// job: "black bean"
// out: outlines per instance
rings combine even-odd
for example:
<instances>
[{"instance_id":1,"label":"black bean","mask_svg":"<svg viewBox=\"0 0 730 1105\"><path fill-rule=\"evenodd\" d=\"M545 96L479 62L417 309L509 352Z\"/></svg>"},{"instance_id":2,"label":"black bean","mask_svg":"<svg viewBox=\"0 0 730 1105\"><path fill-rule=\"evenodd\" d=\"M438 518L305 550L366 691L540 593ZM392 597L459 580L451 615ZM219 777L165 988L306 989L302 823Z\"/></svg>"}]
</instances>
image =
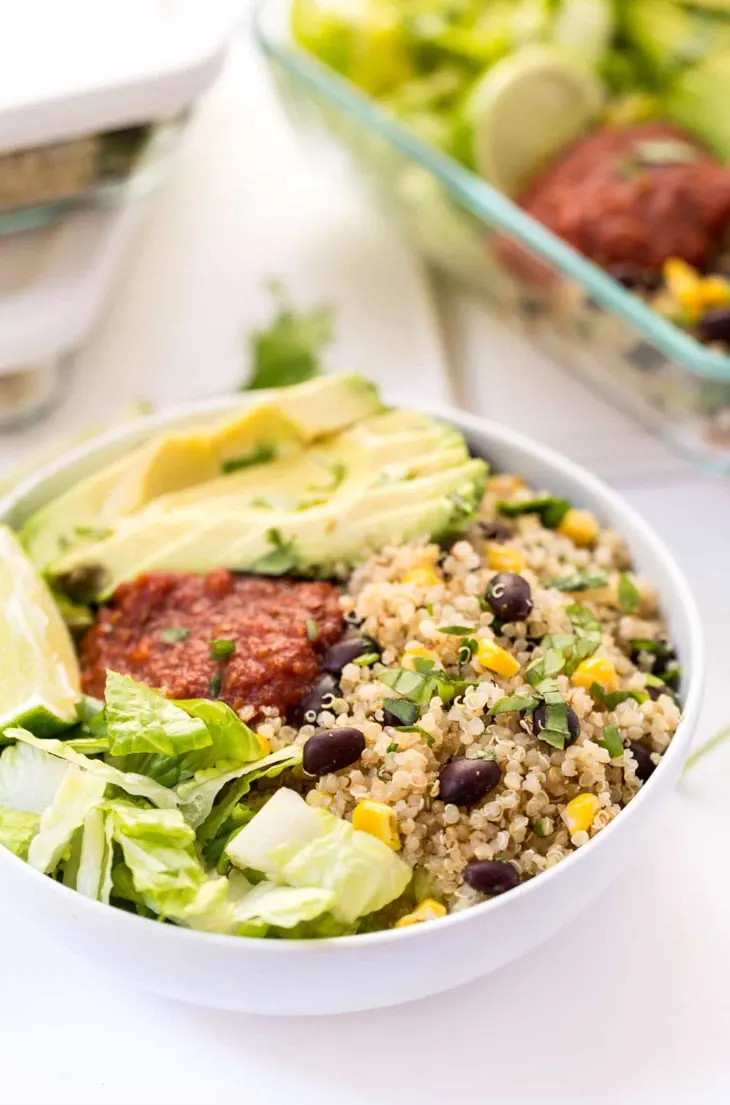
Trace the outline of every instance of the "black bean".
<instances>
[{"instance_id":1,"label":"black bean","mask_svg":"<svg viewBox=\"0 0 730 1105\"><path fill-rule=\"evenodd\" d=\"M702 342L721 342L730 343L730 307L718 307L706 312L699 320L696 327L698 336Z\"/></svg>"},{"instance_id":2,"label":"black bean","mask_svg":"<svg viewBox=\"0 0 730 1105\"><path fill-rule=\"evenodd\" d=\"M575 743L580 734L580 723L578 717L571 707L567 707L567 724L570 736L565 746ZM532 715L532 721L533 731L536 737L540 737L540 732L546 727L546 704L543 702L537 706Z\"/></svg>"},{"instance_id":3,"label":"black bean","mask_svg":"<svg viewBox=\"0 0 730 1105\"><path fill-rule=\"evenodd\" d=\"M350 766L359 760L365 748L365 740L363 735L357 728L341 727L319 731L306 741L303 748L303 768L308 775L324 775Z\"/></svg>"},{"instance_id":4,"label":"black bean","mask_svg":"<svg viewBox=\"0 0 730 1105\"><path fill-rule=\"evenodd\" d=\"M481 535L485 540L500 543L507 541L513 536L513 528L505 523L496 521L483 521L478 523L477 527Z\"/></svg>"},{"instance_id":5,"label":"black bean","mask_svg":"<svg viewBox=\"0 0 730 1105\"><path fill-rule=\"evenodd\" d=\"M529 615L533 607L529 583L521 575L511 572L499 572L490 581L487 586L485 596L487 602L496 617L503 621L508 622L523 620Z\"/></svg>"},{"instance_id":6,"label":"black bean","mask_svg":"<svg viewBox=\"0 0 730 1105\"><path fill-rule=\"evenodd\" d=\"M371 641L361 638L354 637L343 639L332 646L325 655L323 662L323 667L325 671L334 675L340 675L344 667L358 657L373 650L373 645Z\"/></svg>"},{"instance_id":7,"label":"black bean","mask_svg":"<svg viewBox=\"0 0 730 1105\"><path fill-rule=\"evenodd\" d=\"M341 693L338 681L332 674L326 672L321 674L293 712L293 721L300 726L306 721L312 721L314 718L306 715L315 715L330 705L333 698L339 697Z\"/></svg>"},{"instance_id":8,"label":"black bean","mask_svg":"<svg viewBox=\"0 0 730 1105\"><path fill-rule=\"evenodd\" d=\"M497 895L515 888L520 882L519 876L511 864L501 861L482 860L469 862L464 870L463 875L464 881L474 889L481 893L489 895Z\"/></svg>"},{"instance_id":9,"label":"black bean","mask_svg":"<svg viewBox=\"0 0 730 1105\"><path fill-rule=\"evenodd\" d=\"M636 771L636 775L642 782L646 782L657 767L652 760L649 750L639 742L629 741L629 748L637 764Z\"/></svg>"},{"instance_id":10,"label":"black bean","mask_svg":"<svg viewBox=\"0 0 730 1105\"><path fill-rule=\"evenodd\" d=\"M461 758L448 763L441 769L439 777L439 796L442 801L460 806L472 806L486 796L500 781L501 773L497 763L491 760Z\"/></svg>"}]
</instances>

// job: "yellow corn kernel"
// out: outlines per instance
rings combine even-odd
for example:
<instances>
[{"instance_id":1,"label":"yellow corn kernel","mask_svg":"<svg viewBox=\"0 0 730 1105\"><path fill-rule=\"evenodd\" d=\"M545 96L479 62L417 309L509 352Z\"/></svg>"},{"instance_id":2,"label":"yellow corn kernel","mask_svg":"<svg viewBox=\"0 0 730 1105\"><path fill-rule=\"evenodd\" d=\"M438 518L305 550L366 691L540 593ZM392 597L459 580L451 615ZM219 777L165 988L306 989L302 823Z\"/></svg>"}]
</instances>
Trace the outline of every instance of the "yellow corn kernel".
<instances>
[{"instance_id":1,"label":"yellow corn kernel","mask_svg":"<svg viewBox=\"0 0 730 1105\"><path fill-rule=\"evenodd\" d=\"M699 273L682 259L678 258L669 258L663 266L663 275L669 291L677 302L687 310L691 310L697 298L699 285L701 280Z\"/></svg>"},{"instance_id":2,"label":"yellow corn kernel","mask_svg":"<svg viewBox=\"0 0 730 1105\"><path fill-rule=\"evenodd\" d=\"M575 832L587 831L591 826L600 806L600 801L594 794L587 792L578 795L570 801L562 812L562 817L572 837Z\"/></svg>"},{"instance_id":3,"label":"yellow corn kernel","mask_svg":"<svg viewBox=\"0 0 730 1105\"><path fill-rule=\"evenodd\" d=\"M447 912L446 908L440 903L433 899L424 899L412 912L402 917L395 923L394 927L399 928L439 918L445 916Z\"/></svg>"},{"instance_id":4,"label":"yellow corn kernel","mask_svg":"<svg viewBox=\"0 0 730 1105\"><path fill-rule=\"evenodd\" d=\"M608 692L618 689L618 677L615 666L611 660L600 656L592 656L580 662L571 678L572 684L577 687L582 687L588 690L595 683Z\"/></svg>"},{"instance_id":5,"label":"yellow corn kernel","mask_svg":"<svg viewBox=\"0 0 730 1105\"><path fill-rule=\"evenodd\" d=\"M701 309L707 309L715 307L721 307L730 304L730 282L720 277L709 276L702 279L700 289Z\"/></svg>"},{"instance_id":6,"label":"yellow corn kernel","mask_svg":"<svg viewBox=\"0 0 730 1105\"><path fill-rule=\"evenodd\" d=\"M270 742L268 738L260 734L256 734L261 747L261 757L268 756L271 752L271 746Z\"/></svg>"},{"instance_id":7,"label":"yellow corn kernel","mask_svg":"<svg viewBox=\"0 0 730 1105\"><path fill-rule=\"evenodd\" d=\"M435 650L419 644L408 645L402 656L402 666L410 669L415 670L414 660L418 658L432 661L436 667L441 667L441 663L438 654Z\"/></svg>"},{"instance_id":8,"label":"yellow corn kernel","mask_svg":"<svg viewBox=\"0 0 730 1105\"><path fill-rule=\"evenodd\" d=\"M481 666L506 678L512 678L520 669L520 665L516 658L492 640L486 639L480 639L477 646L476 657Z\"/></svg>"},{"instance_id":9,"label":"yellow corn kernel","mask_svg":"<svg viewBox=\"0 0 730 1105\"><path fill-rule=\"evenodd\" d=\"M386 804L369 799L364 799L357 804L353 812L352 823L354 829L367 833L375 837L395 851L400 850L401 842L396 817L392 809Z\"/></svg>"},{"instance_id":10,"label":"yellow corn kernel","mask_svg":"<svg viewBox=\"0 0 730 1105\"><path fill-rule=\"evenodd\" d=\"M509 497L524 489L525 483L521 476L505 473L494 475L488 479L486 487L488 493L502 499Z\"/></svg>"},{"instance_id":11,"label":"yellow corn kernel","mask_svg":"<svg viewBox=\"0 0 730 1105\"><path fill-rule=\"evenodd\" d=\"M434 586L441 582L439 575L432 566L426 565L421 565L413 568L406 573L403 578L403 582L413 584L419 587L425 588L429 588Z\"/></svg>"},{"instance_id":12,"label":"yellow corn kernel","mask_svg":"<svg viewBox=\"0 0 730 1105\"><path fill-rule=\"evenodd\" d=\"M558 532L564 536L572 540L574 544L580 547L589 547L594 544L600 531L598 522L594 515L587 511L571 508L566 513L558 526Z\"/></svg>"},{"instance_id":13,"label":"yellow corn kernel","mask_svg":"<svg viewBox=\"0 0 730 1105\"><path fill-rule=\"evenodd\" d=\"M495 544L490 544L487 551L488 555L488 563L490 568L496 571L506 571L519 574L525 569L526 565L525 561L522 555L516 550L503 545Z\"/></svg>"}]
</instances>

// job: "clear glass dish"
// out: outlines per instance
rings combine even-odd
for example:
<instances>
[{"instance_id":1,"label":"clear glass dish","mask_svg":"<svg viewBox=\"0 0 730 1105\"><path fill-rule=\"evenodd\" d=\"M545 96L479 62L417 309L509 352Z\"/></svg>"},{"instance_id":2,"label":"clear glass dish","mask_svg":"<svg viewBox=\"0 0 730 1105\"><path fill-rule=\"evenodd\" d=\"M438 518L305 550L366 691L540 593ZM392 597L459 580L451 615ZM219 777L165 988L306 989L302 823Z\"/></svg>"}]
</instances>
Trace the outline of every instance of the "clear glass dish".
<instances>
[{"instance_id":1,"label":"clear glass dish","mask_svg":"<svg viewBox=\"0 0 730 1105\"><path fill-rule=\"evenodd\" d=\"M328 156L396 222L409 242L438 267L479 292L496 315L528 336L532 342L713 471L730 473L730 356L708 349L665 319L466 168L409 132L362 92L297 46L289 31L290 0L259 0L254 20L255 32L285 107L298 132L316 144L318 160ZM528 255L527 279L500 262L500 244L511 239Z\"/></svg>"}]
</instances>

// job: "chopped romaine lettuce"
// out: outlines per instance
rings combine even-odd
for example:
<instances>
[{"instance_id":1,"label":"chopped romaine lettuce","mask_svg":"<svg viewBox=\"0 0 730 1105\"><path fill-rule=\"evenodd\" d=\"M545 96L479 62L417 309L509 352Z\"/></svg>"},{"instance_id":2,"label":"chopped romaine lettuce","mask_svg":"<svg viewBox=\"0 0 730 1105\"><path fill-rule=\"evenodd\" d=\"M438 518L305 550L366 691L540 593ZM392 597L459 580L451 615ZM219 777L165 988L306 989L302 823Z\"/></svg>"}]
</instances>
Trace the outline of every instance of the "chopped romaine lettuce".
<instances>
[{"instance_id":1,"label":"chopped romaine lettuce","mask_svg":"<svg viewBox=\"0 0 730 1105\"><path fill-rule=\"evenodd\" d=\"M726 109L730 95L730 19L725 23L728 46L713 53L678 76L667 93L666 106L669 117L705 141L718 157L725 161L730 161L730 112Z\"/></svg>"},{"instance_id":2,"label":"chopped romaine lettuce","mask_svg":"<svg viewBox=\"0 0 730 1105\"><path fill-rule=\"evenodd\" d=\"M120 788L130 795L145 798L158 807L172 809L178 806L178 798L174 791L141 774L122 771L97 759L91 759L69 747L66 742L50 738L41 739L22 729L11 728L4 732L5 737L39 749L53 757L84 769L96 778Z\"/></svg>"},{"instance_id":3,"label":"chopped romaine lettuce","mask_svg":"<svg viewBox=\"0 0 730 1105\"><path fill-rule=\"evenodd\" d=\"M280 928L289 929L300 923L311 921L330 910L336 899L335 891L315 888L297 888L277 885L269 882L262 882L255 886L233 905L233 916L237 924L263 924Z\"/></svg>"},{"instance_id":4,"label":"chopped romaine lettuce","mask_svg":"<svg viewBox=\"0 0 730 1105\"><path fill-rule=\"evenodd\" d=\"M204 721L198 716L183 709L159 693L125 675L108 670L106 681L106 724L112 756L121 756L133 753L157 753L172 757L211 745L212 738Z\"/></svg>"},{"instance_id":5,"label":"chopped romaine lettuce","mask_svg":"<svg viewBox=\"0 0 730 1105\"><path fill-rule=\"evenodd\" d=\"M9 745L0 756L0 807L40 815L51 805L68 768L66 763L50 755L43 750L44 740L38 740L38 747L23 743Z\"/></svg>"},{"instance_id":6,"label":"chopped romaine lettuce","mask_svg":"<svg viewBox=\"0 0 730 1105\"><path fill-rule=\"evenodd\" d=\"M292 746L280 750L254 762L230 770L218 771L214 768L199 773L195 780L180 784L177 789L180 805L187 822L196 829L201 828L201 839L211 839L238 801L248 792L252 783L261 778L272 778L289 768L301 763L302 753L300 748ZM226 784L239 779L239 787L233 788L225 803L225 811L221 811L214 824L204 824L211 814L217 795Z\"/></svg>"},{"instance_id":7,"label":"chopped romaine lettuce","mask_svg":"<svg viewBox=\"0 0 730 1105\"><path fill-rule=\"evenodd\" d=\"M264 748L262 741L253 730L240 719L230 706L220 700L193 699L179 701L175 703L190 716L202 720L208 730L212 742L210 746L188 754L185 758L185 766L191 773L209 768L221 761L243 763L258 760L263 756Z\"/></svg>"},{"instance_id":8,"label":"chopped romaine lettuce","mask_svg":"<svg viewBox=\"0 0 730 1105\"><path fill-rule=\"evenodd\" d=\"M0 806L0 844L7 848L22 859L26 859L29 847L38 830L40 819L38 814Z\"/></svg>"},{"instance_id":9,"label":"chopped romaine lettuce","mask_svg":"<svg viewBox=\"0 0 730 1105\"><path fill-rule=\"evenodd\" d=\"M41 816L39 830L31 842L28 853L28 862L38 870L48 873L52 872L68 850L75 833L82 827L87 814L101 805L106 787L106 781L72 765L66 772L52 803Z\"/></svg>"},{"instance_id":10,"label":"chopped romaine lettuce","mask_svg":"<svg viewBox=\"0 0 730 1105\"><path fill-rule=\"evenodd\" d=\"M296 792L283 788L276 792L256 815L228 844L226 852L231 861L240 868L260 871L273 882L289 886L333 891L335 896L330 908L334 918L347 924L382 907L401 895L411 879L412 869L387 846L373 836L353 829L351 824L324 810L311 808Z\"/></svg>"},{"instance_id":11,"label":"chopped romaine lettuce","mask_svg":"<svg viewBox=\"0 0 730 1105\"><path fill-rule=\"evenodd\" d=\"M108 903L110 897L112 882L113 843L111 838L112 822L101 807L96 807L88 812L84 818L79 860L74 887L85 896Z\"/></svg>"}]
</instances>

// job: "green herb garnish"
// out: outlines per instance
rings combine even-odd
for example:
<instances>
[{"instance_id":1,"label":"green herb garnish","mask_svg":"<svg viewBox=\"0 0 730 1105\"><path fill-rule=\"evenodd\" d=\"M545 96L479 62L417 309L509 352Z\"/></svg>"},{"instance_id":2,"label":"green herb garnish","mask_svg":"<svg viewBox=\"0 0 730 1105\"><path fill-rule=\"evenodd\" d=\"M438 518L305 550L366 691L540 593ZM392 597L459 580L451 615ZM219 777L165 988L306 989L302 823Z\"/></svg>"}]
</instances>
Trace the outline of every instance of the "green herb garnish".
<instances>
[{"instance_id":1,"label":"green herb garnish","mask_svg":"<svg viewBox=\"0 0 730 1105\"><path fill-rule=\"evenodd\" d=\"M386 753L390 753L397 752L400 750L399 744L396 742L391 742L386 749Z\"/></svg>"},{"instance_id":2,"label":"green herb garnish","mask_svg":"<svg viewBox=\"0 0 730 1105\"><path fill-rule=\"evenodd\" d=\"M437 627L437 631L442 634L457 636L463 636L473 632L475 627L468 627L456 625L450 625L448 626L441 626Z\"/></svg>"},{"instance_id":3,"label":"green herb garnish","mask_svg":"<svg viewBox=\"0 0 730 1105\"><path fill-rule=\"evenodd\" d=\"M383 707L399 720L404 725L410 725L414 723L419 714L419 708L417 704L406 699L395 699L389 698L384 700Z\"/></svg>"},{"instance_id":4,"label":"green herb garnish","mask_svg":"<svg viewBox=\"0 0 730 1105\"><path fill-rule=\"evenodd\" d=\"M537 514L545 527L553 529L557 528L567 512L571 509L571 504L567 499L551 496L541 496L513 503L505 502L497 502L497 511L504 516L512 518L527 514Z\"/></svg>"},{"instance_id":5,"label":"green herb garnish","mask_svg":"<svg viewBox=\"0 0 730 1105\"><path fill-rule=\"evenodd\" d=\"M267 539L273 547L271 551L260 558L252 565L250 570L255 573L275 576L282 575L292 570L297 561L294 542L285 540L277 529L272 528L267 533Z\"/></svg>"},{"instance_id":6,"label":"green herb garnish","mask_svg":"<svg viewBox=\"0 0 730 1105\"><path fill-rule=\"evenodd\" d=\"M249 340L253 367L250 378L241 390L248 390L283 387L302 383L320 374L320 355L333 338L333 314L329 308L319 307L309 311L296 311L292 306L281 284L274 282L270 285L278 310L270 327L253 332Z\"/></svg>"},{"instance_id":7,"label":"green herb garnish","mask_svg":"<svg viewBox=\"0 0 730 1105\"><path fill-rule=\"evenodd\" d=\"M623 743L618 728L614 725L609 725L604 728L603 735L603 739L597 742L600 746L607 750L611 759L614 759L623 754L624 748Z\"/></svg>"},{"instance_id":8,"label":"green herb garnish","mask_svg":"<svg viewBox=\"0 0 730 1105\"><path fill-rule=\"evenodd\" d=\"M627 572L623 572L620 577L618 588L618 597L619 605L622 611L627 614L633 614L637 612L641 605L641 596L639 591Z\"/></svg>"},{"instance_id":9,"label":"green herb garnish","mask_svg":"<svg viewBox=\"0 0 730 1105\"><path fill-rule=\"evenodd\" d=\"M76 525L74 528L75 535L80 538L84 538L96 541L100 541L104 540L112 535L113 531L106 527L97 527L86 525Z\"/></svg>"},{"instance_id":10,"label":"green herb garnish","mask_svg":"<svg viewBox=\"0 0 730 1105\"><path fill-rule=\"evenodd\" d=\"M277 448L272 444L260 443L249 453L238 457L234 457L223 461L221 466L223 474L229 474L253 466L269 462L277 456Z\"/></svg>"},{"instance_id":11,"label":"green herb garnish","mask_svg":"<svg viewBox=\"0 0 730 1105\"><path fill-rule=\"evenodd\" d=\"M307 638L311 643L317 640L319 636L319 627L316 620L311 618L305 620L305 629Z\"/></svg>"},{"instance_id":12,"label":"green herb garnish","mask_svg":"<svg viewBox=\"0 0 730 1105\"><path fill-rule=\"evenodd\" d=\"M460 665L465 665L478 650L478 643L476 639L467 637L462 639L459 650L458 659Z\"/></svg>"},{"instance_id":13,"label":"green herb garnish","mask_svg":"<svg viewBox=\"0 0 730 1105\"><path fill-rule=\"evenodd\" d=\"M538 704L539 700L536 696L521 694L501 698L489 711L489 715L494 717L504 713L529 711L534 709Z\"/></svg>"},{"instance_id":14,"label":"green herb garnish","mask_svg":"<svg viewBox=\"0 0 730 1105\"><path fill-rule=\"evenodd\" d=\"M161 630L159 634L160 638L164 643L169 644L175 643L183 641L189 636L190 630L184 627L170 626Z\"/></svg>"},{"instance_id":15,"label":"green herb garnish","mask_svg":"<svg viewBox=\"0 0 730 1105\"><path fill-rule=\"evenodd\" d=\"M380 653L372 651L374 652L364 653L350 661L357 666L364 667L368 667L380 660Z\"/></svg>"},{"instance_id":16,"label":"green herb garnish","mask_svg":"<svg viewBox=\"0 0 730 1105\"><path fill-rule=\"evenodd\" d=\"M611 692L606 692L599 684L594 682L590 688L590 693L594 700L608 710L613 710L620 704L628 700L633 700L639 704L647 701L649 697L646 692L633 690L619 690Z\"/></svg>"},{"instance_id":17,"label":"green herb garnish","mask_svg":"<svg viewBox=\"0 0 730 1105\"><path fill-rule=\"evenodd\" d=\"M473 757L474 759L478 759L486 761L495 761L496 757L494 752L490 749L478 749Z\"/></svg>"},{"instance_id":18,"label":"green herb garnish","mask_svg":"<svg viewBox=\"0 0 730 1105\"><path fill-rule=\"evenodd\" d=\"M445 704L449 704L469 687L475 686L476 682L454 678L439 670L434 669L433 662L418 657L414 662L416 670L401 668L390 669L380 674L379 678L387 686L408 700L422 707L427 705L437 695Z\"/></svg>"},{"instance_id":19,"label":"green herb garnish","mask_svg":"<svg viewBox=\"0 0 730 1105\"><path fill-rule=\"evenodd\" d=\"M211 658L215 660L222 661L227 659L232 655L236 648L236 642L229 639L217 639L209 641L209 647Z\"/></svg>"},{"instance_id":20,"label":"green herb garnish","mask_svg":"<svg viewBox=\"0 0 730 1105\"><path fill-rule=\"evenodd\" d=\"M566 660L562 653L554 649L548 648L544 656L532 661L525 670L524 674L526 679L532 686L537 688L544 680L560 673L565 666Z\"/></svg>"},{"instance_id":21,"label":"green herb garnish","mask_svg":"<svg viewBox=\"0 0 730 1105\"><path fill-rule=\"evenodd\" d=\"M208 690L209 697L213 699L217 699L220 693L222 685L222 674L220 671L216 671L211 677L209 681Z\"/></svg>"},{"instance_id":22,"label":"green herb garnish","mask_svg":"<svg viewBox=\"0 0 730 1105\"><path fill-rule=\"evenodd\" d=\"M535 835L541 838L545 838L548 834L544 826L544 819L538 819L533 822L532 827Z\"/></svg>"},{"instance_id":23,"label":"green herb garnish","mask_svg":"<svg viewBox=\"0 0 730 1105\"><path fill-rule=\"evenodd\" d=\"M575 641L571 653L570 660L573 667L583 660L594 654L600 645L602 638L602 629L600 624L586 607L574 603L566 609L573 627Z\"/></svg>"},{"instance_id":24,"label":"green herb garnish","mask_svg":"<svg viewBox=\"0 0 730 1105\"><path fill-rule=\"evenodd\" d=\"M603 573L593 573L589 571L577 571L569 575L549 581L544 586L564 592L576 592L604 587L608 581L608 577Z\"/></svg>"},{"instance_id":25,"label":"green herb garnish","mask_svg":"<svg viewBox=\"0 0 730 1105\"><path fill-rule=\"evenodd\" d=\"M631 651L635 653L643 652L648 654L657 656L661 658L665 658L673 655L674 651L670 645L665 641L649 638L634 638L629 641Z\"/></svg>"}]
</instances>

